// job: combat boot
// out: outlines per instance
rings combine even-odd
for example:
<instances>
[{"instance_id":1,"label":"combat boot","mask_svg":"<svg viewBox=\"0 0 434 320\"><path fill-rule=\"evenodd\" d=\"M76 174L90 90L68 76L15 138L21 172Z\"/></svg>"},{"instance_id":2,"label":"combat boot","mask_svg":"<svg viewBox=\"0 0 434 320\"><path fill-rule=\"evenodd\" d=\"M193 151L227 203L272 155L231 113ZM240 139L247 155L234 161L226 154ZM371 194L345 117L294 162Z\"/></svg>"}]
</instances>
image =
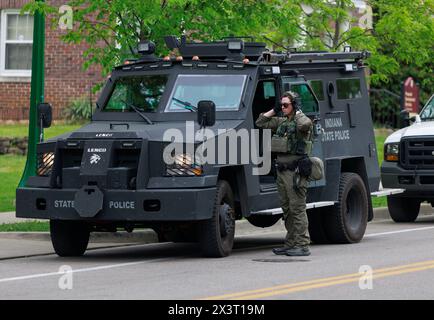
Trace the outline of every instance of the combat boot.
<instances>
[{"instance_id":1,"label":"combat boot","mask_svg":"<svg viewBox=\"0 0 434 320\"><path fill-rule=\"evenodd\" d=\"M287 249L284 254L288 256L308 256L311 254L309 248L307 247L292 247L294 248Z\"/></svg>"},{"instance_id":2,"label":"combat boot","mask_svg":"<svg viewBox=\"0 0 434 320\"><path fill-rule=\"evenodd\" d=\"M277 248L273 248L272 251L274 254L279 255L286 255L286 251L293 248L294 247L288 247L284 246L284 247Z\"/></svg>"}]
</instances>

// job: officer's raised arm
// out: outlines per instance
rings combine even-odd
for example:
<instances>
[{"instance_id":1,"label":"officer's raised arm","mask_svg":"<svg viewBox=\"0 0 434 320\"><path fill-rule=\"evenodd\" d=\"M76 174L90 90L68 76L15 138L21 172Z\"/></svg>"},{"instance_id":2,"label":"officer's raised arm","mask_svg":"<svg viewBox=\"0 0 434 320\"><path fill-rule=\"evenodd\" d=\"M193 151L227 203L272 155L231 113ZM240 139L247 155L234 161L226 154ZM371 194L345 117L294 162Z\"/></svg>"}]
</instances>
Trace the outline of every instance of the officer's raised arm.
<instances>
[{"instance_id":1,"label":"officer's raised arm","mask_svg":"<svg viewBox=\"0 0 434 320\"><path fill-rule=\"evenodd\" d=\"M280 122L279 118L275 117L280 110L281 109L276 107L264 113L261 113L256 121L256 125L260 128L266 129L277 130L278 126L279 126Z\"/></svg>"},{"instance_id":2,"label":"officer's raised arm","mask_svg":"<svg viewBox=\"0 0 434 320\"><path fill-rule=\"evenodd\" d=\"M280 104L269 111L260 114L257 120L256 119L256 124L259 128L266 129L277 130L281 122L281 120L275 116L279 113L281 109L281 108Z\"/></svg>"}]
</instances>

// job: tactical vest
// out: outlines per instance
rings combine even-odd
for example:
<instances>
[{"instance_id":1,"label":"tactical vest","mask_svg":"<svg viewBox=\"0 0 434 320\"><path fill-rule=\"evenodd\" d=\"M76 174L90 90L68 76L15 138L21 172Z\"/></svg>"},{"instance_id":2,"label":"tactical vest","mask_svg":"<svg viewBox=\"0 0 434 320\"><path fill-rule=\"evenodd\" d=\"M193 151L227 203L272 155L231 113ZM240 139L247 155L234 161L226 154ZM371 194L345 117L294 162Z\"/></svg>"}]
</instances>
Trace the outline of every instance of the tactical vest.
<instances>
[{"instance_id":1,"label":"tactical vest","mask_svg":"<svg viewBox=\"0 0 434 320\"><path fill-rule=\"evenodd\" d=\"M292 155L310 155L312 148L312 130L310 130L304 134L297 131L297 124L294 117L290 120L286 120L280 124L272 138L271 145L271 151L278 153L286 153Z\"/></svg>"}]
</instances>

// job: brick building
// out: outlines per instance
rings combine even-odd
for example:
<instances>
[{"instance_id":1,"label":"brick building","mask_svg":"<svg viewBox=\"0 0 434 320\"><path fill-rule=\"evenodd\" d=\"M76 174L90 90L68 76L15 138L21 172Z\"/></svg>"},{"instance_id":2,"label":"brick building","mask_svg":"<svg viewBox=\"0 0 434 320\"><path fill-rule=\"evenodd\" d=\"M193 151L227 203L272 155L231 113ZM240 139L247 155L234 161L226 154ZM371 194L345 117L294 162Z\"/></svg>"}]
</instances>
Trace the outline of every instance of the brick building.
<instances>
[{"instance_id":1,"label":"brick building","mask_svg":"<svg viewBox=\"0 0 434 320\"><path fill-rule=\"evenodd\" d=\"M20 9L29 0L0 0L0 120L28 120L28 114L30 94L31 68L31 59L33 36L33 17L29 15L19 15ZM66 44L59 39L60 35L65 32L57 28L53 30L47 18L46 25L45 64L45 101L50 103L53 107L53 115L55 119L61 118L61 110L67 106L71 101L81 98L96 100L90 89L102 80L99 70L92 67L84 72L82 65L84 61L83 53L86 48L85 44L75 45ZM52 0L50 4L60 7L66 1Z\"/></svg>"}]
</instances>

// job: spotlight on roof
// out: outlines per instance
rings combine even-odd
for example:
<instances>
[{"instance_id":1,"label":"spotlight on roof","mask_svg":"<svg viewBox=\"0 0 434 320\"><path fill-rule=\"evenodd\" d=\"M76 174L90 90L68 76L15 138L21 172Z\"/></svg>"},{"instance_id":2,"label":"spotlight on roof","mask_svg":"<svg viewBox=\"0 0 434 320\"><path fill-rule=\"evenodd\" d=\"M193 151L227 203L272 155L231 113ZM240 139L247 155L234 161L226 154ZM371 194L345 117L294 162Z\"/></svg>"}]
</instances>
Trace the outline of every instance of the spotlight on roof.
<instances>
[{"instance_id":1,"label":"spotlight on roof","mask_svg":"<svg viewBox=\"0 0 434 320\"><path fill-rule=\"evenodd\" d=\"M149 55L154 53L156 48L155 44L151 41L143 41L138 44L138 53L142 55Z\"/></svg>"},{"instance_id":2,"label":"spotlight on roof","mask_svg":"<svg viewBox=\"0 0 434 320\"><path fill-rule=\"evenodd\" d=\"M228 50L232 52L242 52L244 47L243 42L242 40L229 40L228 43Z\"/></svg>"}]
</instances>

